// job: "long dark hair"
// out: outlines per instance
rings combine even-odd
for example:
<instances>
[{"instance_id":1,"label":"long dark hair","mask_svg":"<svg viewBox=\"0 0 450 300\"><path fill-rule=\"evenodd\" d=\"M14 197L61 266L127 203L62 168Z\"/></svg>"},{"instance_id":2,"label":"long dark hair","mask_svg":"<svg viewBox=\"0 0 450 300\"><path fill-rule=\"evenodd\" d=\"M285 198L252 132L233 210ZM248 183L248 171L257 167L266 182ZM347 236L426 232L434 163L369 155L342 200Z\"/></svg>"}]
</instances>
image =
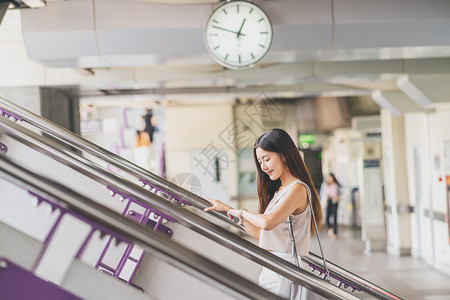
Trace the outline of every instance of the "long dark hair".
<instances>
[{"instance_id":1,"label":"long dark hair","mask_svg":"<svg viewBox=\"0 0 450 300\"><path fill-rule=\"evenodd\" d=\"M283 129L271 129L256 139L253 150L253 154L256 166L257 166L257 188L259 199L259 213L262 214L266 209L275 192L278 190L281 185L281 180L279 179L272 181L266 173L262 171L256 155L256 149L260 148L266 151L278 153L285 161L289 171L291 174L307 184L311 191L311 201L314 214L318 227L320 228L322 224L323 213L318 195L315 189L309 173L306 167L298 149L288 134ZM315 234L315 228L313 222L313 218L311 218L311 234Z\"/></svg>"},{"instance_id":2,"label":"long dark hair","mask_svg":"<svg viewBox=\"0 0 450 300\"><path fill-rule=\"evenodd\" d=\"M331 173L328 175L332 178L334 183L336 183L339 188L342 187L342 186L336 178L337 177L333 174L335 173Z\"/></svg>"}]
</instances>

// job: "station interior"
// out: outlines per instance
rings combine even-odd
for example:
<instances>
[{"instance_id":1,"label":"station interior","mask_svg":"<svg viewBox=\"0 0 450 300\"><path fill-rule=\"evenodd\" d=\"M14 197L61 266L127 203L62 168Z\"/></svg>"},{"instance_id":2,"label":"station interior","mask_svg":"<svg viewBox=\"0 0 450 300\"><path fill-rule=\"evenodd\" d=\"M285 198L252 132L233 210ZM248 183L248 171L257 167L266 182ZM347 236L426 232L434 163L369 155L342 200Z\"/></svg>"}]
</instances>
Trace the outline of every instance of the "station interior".
<instances>
[{"instance_id":1,"label":"station interior","mask_svg":"<svg viewBox=\"0 0 450 300\"><path fill-rule=\"evenodd\" d=\"M116 299L161 300L184 299L283 299L258 286L258 276L264 266L326 299L450 299L450 0L260 0L248 1L190 0L11 0L0 3L0 299ZM332 172L340 183L336 235L330 234L325 220L318 236L311 237L310 255L302 257L302 267L294 266L258 247L258 242L221 212L203 212L212 198L238 209L258 212L257 175L252 151L255 139L274 127L285 130L299 149L320 199L324 217L327 213L326 179ZM252 20L249 16L232 25L215 21L232 13L242 14L250 7L262 15L268 29L259 35L269 38L251 48L248 64L240 55L216 51L229 46L245 52L250 43ZM141 139L149 123L152 129L148 142Z\"/></svg>"}]
</instances>

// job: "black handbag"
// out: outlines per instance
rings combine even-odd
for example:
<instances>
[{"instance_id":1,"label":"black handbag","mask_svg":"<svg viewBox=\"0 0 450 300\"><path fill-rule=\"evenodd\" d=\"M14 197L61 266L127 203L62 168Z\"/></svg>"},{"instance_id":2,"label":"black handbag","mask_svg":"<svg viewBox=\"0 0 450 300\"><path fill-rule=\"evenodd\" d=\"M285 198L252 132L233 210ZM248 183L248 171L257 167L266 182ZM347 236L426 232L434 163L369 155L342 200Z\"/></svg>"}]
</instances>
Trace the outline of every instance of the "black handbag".
<instances>
[{"instance_id":1,"label":"black handbag","mask_svg":"<svg viewBox=\"0 0 450 300\"><path fill-rule=\"evenodd\" d=\"M308 290L300 285L296 283L292 282L290 290L290 300L302 300L309 299L307 300L316 299L326 299L321 296ZM302 183L305 187L307 191L307 198L308 202L311 212L315 228L320 250L324 264L325 274L326 272L325 279L330 280L329 272L326 264L326 260L324 256L320 240L319 233L312 206L310 198L311 198L311 192L308 186ZM298 258L295 244L295 240L292 225L292 216L289 216L287 221L289 225L289 232L291 241L292 251L292 255L296 266L300 268L300 264Z\"/></svg>"}]
</instances>

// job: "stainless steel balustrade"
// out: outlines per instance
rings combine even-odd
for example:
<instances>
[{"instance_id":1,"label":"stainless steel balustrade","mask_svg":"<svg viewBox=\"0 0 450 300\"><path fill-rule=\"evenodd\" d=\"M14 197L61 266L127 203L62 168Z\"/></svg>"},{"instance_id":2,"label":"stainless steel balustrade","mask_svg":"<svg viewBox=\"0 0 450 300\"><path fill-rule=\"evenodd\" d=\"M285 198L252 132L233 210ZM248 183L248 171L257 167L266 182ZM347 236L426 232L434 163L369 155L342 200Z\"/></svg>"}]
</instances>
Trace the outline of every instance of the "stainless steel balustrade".
<instances>
[{"instance_id":1,"label":"stainless steel balustrade","mask_svg":"<svg viewBox=\"0 0 450 300\"><path fill-rule=\"evenodd\" d=\"M18 116L28 123L77 149L84 151L136 177L150 182L160 188L179 198L185 199L195 207L201 209L210 206L209 202L202 198L128 161L117 155L102 148L55 124L35 114L0 97L0 107L4 108L8 111ZM389 292L343 269L338 266L334 265L333 270L329 270L334 274L364 291L380 299L402 299ZM305 260L323 268L323 263L314 260L315 253L310 253L309 257L305 257ZM227 215L213 211L210 213L222 220L228 221ZM240 229L237 225L233 224L232 225Z\"/></svg>"},{"instance_id":2,"label":"stainless steel balustrade","mask_svg":"<svg viewBox=\"0 0 450 300\"><path fill-rule=\"evenodd\" d=\"M216 286L221 290L238 299L257 299L280 300L283 299L271 293L245 278L225 268L170 239L169 239L102 205L73 191L57 182L50 180L17 165L8 160L5 155L0 155L0 177L16 185L24 188L49 200L66 204L68 209L83 216L105 228L109 229L128 241L138 245L164 261L212 285Z\"/></svg>"},{"instance_id":3,"label":"stainless steel balustrade","mask_svg":"<svg viewBox=\"0 0 450 300\"><path fill-rule=\"evenodd\" d=\"M391 293L386 291L380 287L368 281L349 271L342 268L327 260L327 267L331 274L343 279L348 283L353 286L359 287L364 286L364 291L381 299L401 299L400 297L396 296ZM305 257L302 257L302 261L308 264L310 264L323 269L323 262L321 257L311 252L310 255Z\"/></svg>"},{"instance_id":4,"label":"stainless steel balustrade","mask_svg":"<svg viewBox=\"0 0 450 300\"><path fill-rule=\"evenodd\" d=\"M103 168L81 156L61 147L55 142L50 140L6 119L0 118L0 131L25 145L36 150L102 184L115 186L119 190L138 200L143 202L177 219L179 223L187 227L243 256L248 258L313 291L330 299L358 299L356 296L331 284L320 278L272 254L228 231L185 209L166 200L147 190L142 188Z\"/></svg>"}]
</instances>

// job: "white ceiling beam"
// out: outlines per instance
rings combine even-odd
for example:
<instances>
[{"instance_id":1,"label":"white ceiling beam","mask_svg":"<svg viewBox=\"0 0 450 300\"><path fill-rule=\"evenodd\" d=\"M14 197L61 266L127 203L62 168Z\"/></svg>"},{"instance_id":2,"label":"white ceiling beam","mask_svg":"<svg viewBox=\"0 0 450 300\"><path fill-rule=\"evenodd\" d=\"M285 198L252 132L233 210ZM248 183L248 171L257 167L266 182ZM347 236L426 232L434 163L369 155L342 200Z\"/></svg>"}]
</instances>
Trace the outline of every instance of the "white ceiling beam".
<instances>
[{"instance_id":1,"label":"white ceiling beam","mask_svg":"<svg viewBox=\"0 0 450 300\"><path fill-rule=\"evenodd\" d=\"M381 107L385 109L390 112L394 116L400 116L405 113L416 112L424 111L421 107L410 98L401 91L383 91L377 90L372 92L371 96L374 101Z\"/></svg>"},{"instance_id":2,"label":"white ceiling beam","mask_svg":"<svg viewBox=\"0 0 450 300\"><path fill-rule=\"evenodd\" d=\"M30 57L48 66L87 68L92 68L102 65L111 66L106 58L110 56L150 55L158 57L160 65L180 56L190 63L211 63L204 42L204 27L209 16L215 6L210 4L186 5L173 5L155 4L136 1L127 1L125 6L122 0L95 0L95 10L92 1L78 0L58 3L36 11L30 10L22 12L23 34ZM293 57L288 61L309 60L305 55L322 58L335 55L333 51L343 51L346 55L343 59L359 60L364 58L358 49L380 49L370 58L381 58L385 51L402 47L449 47L448 33L450 29L450 1L428 0L425 6L421 0L371 1L358 2L350 0L336 2L334 48L330 1L287 0L285 1L255 1L267 11L273 22L275 35L269 54L263 62L288 62L287 57ZM90 61L94 65L79 65L83 61ZM90 41L91 37L95 37L95 41ZM82 48L76 45L87 46Z\"/></svg>"},{"instance_id":3,"label":"white ceiling beam","mask_svg":"<svg viewBox=\"0 0 450 300\"><path fill-rule=\"evenodd\" d=\"M420 89L409 80L409 76L405 75L397 80L397 84L400 90L404 93L419 105L423 107L427 106L433 103Z\"/></svg>"},{"instance_id":4,"label":"white ceiling beam","mask_svg":"<svg viewBox=\"0 0 450 300\"><path fill-rule=\"evenodd\" d=\"M434 104L446 102L450 102L450 74L421 74L417 75L413 74L409 74L398 79L397 83L400 90L401 90L418 104L424 107L431 106Z\"/></svg>"}]
</instances>

